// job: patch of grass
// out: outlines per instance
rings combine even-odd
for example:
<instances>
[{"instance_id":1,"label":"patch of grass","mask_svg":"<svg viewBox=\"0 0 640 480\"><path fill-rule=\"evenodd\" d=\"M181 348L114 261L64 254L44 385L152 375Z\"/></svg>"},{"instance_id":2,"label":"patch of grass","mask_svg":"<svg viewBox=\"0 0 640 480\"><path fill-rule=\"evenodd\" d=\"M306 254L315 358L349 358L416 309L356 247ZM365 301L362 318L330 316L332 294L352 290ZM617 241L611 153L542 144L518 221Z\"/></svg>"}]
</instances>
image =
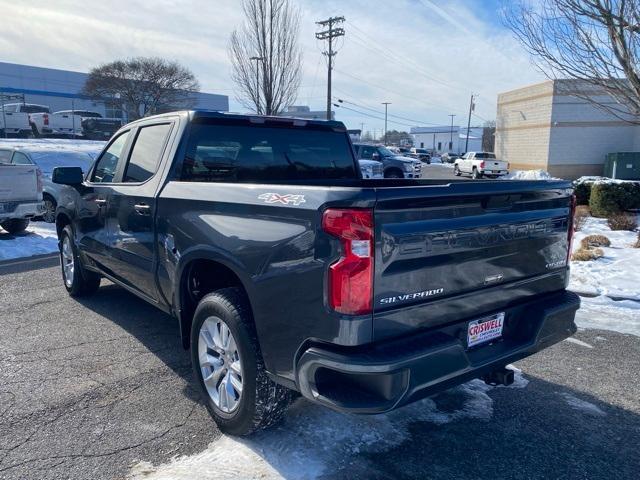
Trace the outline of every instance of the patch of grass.
<instances>
[{"instance_id":1,"label":"patch of grass","mask_svg":"<svg viewBox=\"0 0 640 480\"><path fill-rule=\"evenodd\" d=\"M607 222L611 230L618 231L623 230L630 231L634 231L638 226L637 222L636 217L631 215L625 214L615 214L607 218Z\"/></svg>"},{"instance_id":2,"label":"patch of grass","mask_svg":"<svg viewBox=\"0 0 640 480\"><path fill-rule=\"evenodd\" d=\"M584 226L587 220L591 215L588 205L580 205L576 207L574 218L574 227L575 231L580 231Z\"/></svg>"},{"instance_id":3,"label":"patch of grass","mask_svg":"<svg viewBox=\"0 0 640 480\"><path fill-rule=\"evenodd\" d=\"M592 249L588 249L582 248L577 251L573 253L571 259L574 261L590 261L595 260L604 256L604 253L602 249L598 248Z\"/></svg>"},{"instance_id":4,"label":"patch of grass","mask_svg":"<svg viewBox=\"0 0 640 480\"><path fill-rule=\"evenodd\" d=\"M606 236L602 235L595 234L593 235L589 235L581 240L581 249L590 249L596 247L609 247L611 244L610 240Z\"/></svg>"}]
</instances>

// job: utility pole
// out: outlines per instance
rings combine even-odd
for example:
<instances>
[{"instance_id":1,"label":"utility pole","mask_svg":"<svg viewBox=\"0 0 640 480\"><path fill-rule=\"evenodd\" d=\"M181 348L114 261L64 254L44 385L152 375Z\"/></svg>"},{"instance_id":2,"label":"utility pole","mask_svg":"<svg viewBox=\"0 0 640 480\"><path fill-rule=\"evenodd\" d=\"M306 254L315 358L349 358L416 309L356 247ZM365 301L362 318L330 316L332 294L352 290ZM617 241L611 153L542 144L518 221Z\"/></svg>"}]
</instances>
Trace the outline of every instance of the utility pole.
<instances>
[{"instance_id":1,"label":"utility pole","mask_svg":"<svg viewBox=\"0 0 640 480\"><path fill-rule=\"evenodd\" d=\"M453 127L455 114L450 114L451 120L450 139L450 149L448 150L452 150L453 148L453 140L452 142L453 136Z\"/></svg>"},{"instance_id":2,"label":"utility pole","mask_svg":"<svg viewBox=\"0 0 640 480\"><path fill-rule=\"evenodd\" d=\"M316 24L322 27L328 27L327 29L316 33L316 38L319 40L328 40L328 50L322 53L328 57L328 73L327 96L327 120L331 120L331 97L332 71L333 65L332 58L336 53L333 48L333 39L345 35L345 32L343 28L334 28L334 24L339 24L345 21L345 17L339 16L341 17L332 17L326 20L316 22Z\"/></svg>"},{"instance_id":3,"label":"utility pole","mask_svg":"<svg viewBox=\"0 0 640 480\"><path fill-rule=\"evenodd\" d=\"M254 57L250 57L250 60L256 62L256 112L259 116L260 114L260 100L259 77L259 62L264 60L264 57L256 56L252 56Z\"/></svg>"},{"instance_id":4,"label":"utility pole","mask_svg":"<svg viewBox=\"0 0 640 480\"><path fill-rule=\"evenodd\" d=\"M475 96L476 95L472 94L470 100L470 102L468 120L465 147L465 152L463 153L467 153L468 150L469 134L471 115L475 108L474 100Z\"/></svg>"},{"instance_id":5,"label":"utility pole","mask_svg":"<svg viewBox=\"0 0 640 480\"><path fill-rule=\"evenodd\" d=\"M385 122L384 141L385 146L387 143L387 117L388 105L392 103L390 102L382 102L382 103L385 107Z\"/></svg>"}]
</instances>

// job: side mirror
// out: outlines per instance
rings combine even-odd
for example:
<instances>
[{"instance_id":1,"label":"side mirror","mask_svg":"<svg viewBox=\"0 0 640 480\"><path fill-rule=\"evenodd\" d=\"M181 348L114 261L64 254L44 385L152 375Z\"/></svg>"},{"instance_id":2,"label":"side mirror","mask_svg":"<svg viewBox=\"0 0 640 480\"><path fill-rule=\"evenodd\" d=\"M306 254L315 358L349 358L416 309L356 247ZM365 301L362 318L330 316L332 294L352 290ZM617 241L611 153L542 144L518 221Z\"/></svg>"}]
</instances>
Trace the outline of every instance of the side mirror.
<instances>
[{"instance_id":1,"label":"side mirror","mask_svg":"<svg viewBox=\"0 0 640 480\"><path fill-rule=\"evenodd\" d=\"M82 170L80 167L54 167L52 174L52 182L58 184L68 185L73 186L82 184L84 178Z\"/></svg>"},{"instance_id":2,"label":"side mirror","mask_svg":"<svg viewBox=\"0 0 640 480\"><path fill-rule=\"evenodd\" d=\"M371 158L376 161L380 161L380 154L378 153L373 153Z\"/></svg>"}]
</instances>

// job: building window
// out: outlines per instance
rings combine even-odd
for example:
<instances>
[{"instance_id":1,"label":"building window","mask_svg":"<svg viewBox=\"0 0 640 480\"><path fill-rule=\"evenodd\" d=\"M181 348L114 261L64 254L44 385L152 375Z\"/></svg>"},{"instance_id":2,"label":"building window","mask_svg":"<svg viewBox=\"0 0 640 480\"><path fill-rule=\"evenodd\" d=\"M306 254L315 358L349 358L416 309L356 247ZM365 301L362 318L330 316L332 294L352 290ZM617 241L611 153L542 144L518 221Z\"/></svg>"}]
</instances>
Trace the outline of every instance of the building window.
<instances>
[{"instance_id":1,"label":"building window","mask_svg":"<svg viewBox=\"0 0 640 480\"><path fill-rule=\"evenodd\" d=\"M451 142L449 142L449 146L448 148L450 152L452 149L452 147L453 143Z\"/></svg>"},{"instance_id":2,"label":"building window","mask_svg":"<svg viewBox=\"0 0 640 480\"><path fill-rule=\"evenodd\" d=\"M424 142L421 142L420 144L420 148L424 148Z\"/></svg>"},{"instance_id":3,"label":"building window","mask_svg":"<svg viewBox=\"0 0 640 480\"><path fill-rule=\"evenodd\" d=\"M438 142L438 151L440 151L442 147L442 142Z\"/></svg>"}]
</instances>

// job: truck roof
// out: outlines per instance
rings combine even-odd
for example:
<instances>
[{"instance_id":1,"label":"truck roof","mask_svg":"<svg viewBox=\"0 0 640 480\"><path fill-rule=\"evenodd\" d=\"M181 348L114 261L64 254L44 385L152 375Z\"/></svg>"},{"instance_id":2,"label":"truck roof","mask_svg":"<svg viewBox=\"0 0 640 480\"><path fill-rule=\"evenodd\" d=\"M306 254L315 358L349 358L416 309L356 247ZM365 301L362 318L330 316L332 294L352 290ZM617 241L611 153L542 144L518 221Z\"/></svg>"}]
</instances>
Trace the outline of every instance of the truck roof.
<instances>
[{"instance_id":1,"label":"truck roof","mask_svg":"<svg viewBox=\"0 0 640 480\"><path fill-rule=\"evenodd\" d=\"M331 120L321 120L290 117L273 116L224 112L212 110L198 109L192 110L174 111L143 118L129 123L131 124L151 118L162 118L186 113L189 117L191 121L198 119L215 119L255 123L276 123L291 124L302 127L308 125L323 127L346 132L347 130L345 126L342 122Z\"/></svg>"}]
</instances>

